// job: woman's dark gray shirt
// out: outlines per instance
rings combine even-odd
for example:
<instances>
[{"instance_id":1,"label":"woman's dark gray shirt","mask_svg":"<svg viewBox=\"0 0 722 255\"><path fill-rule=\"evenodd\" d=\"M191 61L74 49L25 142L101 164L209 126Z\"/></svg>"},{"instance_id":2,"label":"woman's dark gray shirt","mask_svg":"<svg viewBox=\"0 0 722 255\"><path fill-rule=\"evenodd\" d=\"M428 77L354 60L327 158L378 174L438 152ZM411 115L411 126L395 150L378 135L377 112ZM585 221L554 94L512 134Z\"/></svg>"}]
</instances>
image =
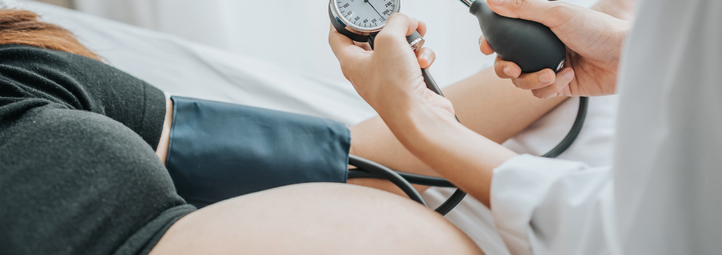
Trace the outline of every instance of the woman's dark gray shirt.
<instances>
[{"instance_id":1,"label":"woman's dark gray shirt","mask_svg":"<svg viewBox=\"0 0 722 255\"><path fill-rule=\"evenodd\" d=\"M0 50L0 254L146 254L172 224L195 209L178 196L166 169L154 152L160 138L165 114L165 97L161 91L134 77L101 62L73 54L20 45L1 45Z\"/></svg>"}]
</instances>

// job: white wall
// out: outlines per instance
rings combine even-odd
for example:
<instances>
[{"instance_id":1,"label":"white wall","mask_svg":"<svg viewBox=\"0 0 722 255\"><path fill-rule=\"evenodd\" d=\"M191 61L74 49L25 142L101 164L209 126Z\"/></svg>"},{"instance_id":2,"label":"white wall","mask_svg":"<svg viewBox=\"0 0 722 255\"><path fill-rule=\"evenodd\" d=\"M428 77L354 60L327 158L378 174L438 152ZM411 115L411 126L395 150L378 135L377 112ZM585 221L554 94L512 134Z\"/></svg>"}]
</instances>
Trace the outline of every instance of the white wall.
<instances>
[{"instance_id":1,"label":"white wall","mask_svg":"<svg viewBox=\"0 0 722 255\"><path fill-rule=\"evenodd\" d=\"M242 55L264 59L334 80L344 80L337 63L327 43L329 20L327 12L328 0L285 0L281 1L253 0L75 0L76 8L83 11L183 37L187 39L224 49ZM402 12L427 22L430 31L426 34L427 46L435 50L437 54L437 61L431 71L440 84L448 85L490 65L494 57L483 56L478 50L478 38L480 32L476 19L468 13L468 9L457 0L405 0L402 5ZM582 5L589 5L596 0L569 0Z\"/></svg>"}]
</instances>

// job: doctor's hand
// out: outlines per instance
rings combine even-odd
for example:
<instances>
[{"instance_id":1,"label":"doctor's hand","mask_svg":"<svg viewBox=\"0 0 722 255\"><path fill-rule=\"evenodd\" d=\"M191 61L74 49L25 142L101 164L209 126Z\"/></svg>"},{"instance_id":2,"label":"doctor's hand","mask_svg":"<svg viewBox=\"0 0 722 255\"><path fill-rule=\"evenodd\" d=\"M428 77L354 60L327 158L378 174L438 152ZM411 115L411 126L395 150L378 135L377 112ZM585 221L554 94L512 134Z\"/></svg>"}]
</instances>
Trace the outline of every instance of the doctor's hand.
<instances>
[{"instance_id":1,"label":"doctor's hand","mask_svg":"<svg viewBox=\"0 0 722 255\"><path fill-rule=\"evenodd\" d=\"M630 22L597 11L560 1L534 0L490 0L486 2L492 10L503 16L535 21L545 25L551 29L567 47L567 56L566 67L556 74L550 68L534 73L521 73L520 67L514 63L497 58L494 68L498 76L502 78L510 78L517 87L532 91L535 96L541 98L547 98L561 96L594 96L614 94L616 90L617 72L623 43L630 26ZM488 55L495 52L483 38L479 40L481 51Z\"/></svg>"},{"instance_id":2,"label":"doctor's hand","mask_svg":"<svg viewBox=\"0 0 722 255\"><path fill-rule=\"evenodd\" d=\"M367 102L381 115L399 113L409 106L411 102L427 104L446 115L453 117L453 107L449 101L427 89L420 68L429 68L435 59L435 53L426 47L414 52L411 48L405 37L417 30L423 36L427 30L425 24L402 14L395 14L390 16L384 29L378 33L375 39L375 50L370 50L367 45L354 42L331 27L329 42L333 51L340 63L344 75L353 85L360 96Z\"/></svg>"}]
</instances>

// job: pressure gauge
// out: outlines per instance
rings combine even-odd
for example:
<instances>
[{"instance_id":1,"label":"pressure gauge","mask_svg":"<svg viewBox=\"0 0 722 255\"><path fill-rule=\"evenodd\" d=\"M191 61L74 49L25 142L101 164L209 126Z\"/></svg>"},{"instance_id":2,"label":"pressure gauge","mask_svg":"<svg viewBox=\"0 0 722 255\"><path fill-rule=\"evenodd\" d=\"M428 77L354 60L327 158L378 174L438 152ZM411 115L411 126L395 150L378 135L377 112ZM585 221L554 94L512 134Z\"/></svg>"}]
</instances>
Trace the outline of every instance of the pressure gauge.
<instances>
[{"instance_id":1,"label":"pressure gauge","mask_svg":"<svg viewBox=\"0 0 722 255\"><path fill-rule=\"evenodd\" d=\"M362 42L368 42L373 49L374 44L373 41L375 36L386 24L387 20L391 15L400 12L401 0L330 0L329 7L329 14L332 24L337 31L355 41ZM415 32L406 38L410 46L414 51L419 49L424 46L425 41L418 32Z\"/></svg>"},{"instance_id":2,"label":"pressure gauge","mask_svg":"<svg viewBox=\"0 0 722 255\"><path fill-rule=\"evenodd\" d=\"M355 41L363 42L367 42L370 36L378 32L384 27L389 16L400 11L401 4L401 0L330 0L329 7L329 14L333 25L340 33L345 35Z\"/></svg>"}]
</instances>

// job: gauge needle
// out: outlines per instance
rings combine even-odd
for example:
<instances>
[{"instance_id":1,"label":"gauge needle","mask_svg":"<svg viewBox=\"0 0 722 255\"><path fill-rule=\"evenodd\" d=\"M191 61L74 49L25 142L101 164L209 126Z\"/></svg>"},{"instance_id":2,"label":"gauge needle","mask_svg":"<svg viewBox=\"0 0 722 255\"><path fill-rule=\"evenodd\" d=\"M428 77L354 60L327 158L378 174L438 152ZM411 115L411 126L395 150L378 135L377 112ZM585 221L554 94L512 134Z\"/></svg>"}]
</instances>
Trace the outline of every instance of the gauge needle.
<instances>
[{"instance_id":1,"label":"gauge needle","mask_svg":"<svg viewBox=\"0 0 722 255\"><path fill-rule=\"evenodd\" d=\"M375 10L377 14L383 19L383 17L378 11L370 2L369 0L364 0L364 2L368 3L374 10L374 12Z\"/></svg>"}]
</instances>

